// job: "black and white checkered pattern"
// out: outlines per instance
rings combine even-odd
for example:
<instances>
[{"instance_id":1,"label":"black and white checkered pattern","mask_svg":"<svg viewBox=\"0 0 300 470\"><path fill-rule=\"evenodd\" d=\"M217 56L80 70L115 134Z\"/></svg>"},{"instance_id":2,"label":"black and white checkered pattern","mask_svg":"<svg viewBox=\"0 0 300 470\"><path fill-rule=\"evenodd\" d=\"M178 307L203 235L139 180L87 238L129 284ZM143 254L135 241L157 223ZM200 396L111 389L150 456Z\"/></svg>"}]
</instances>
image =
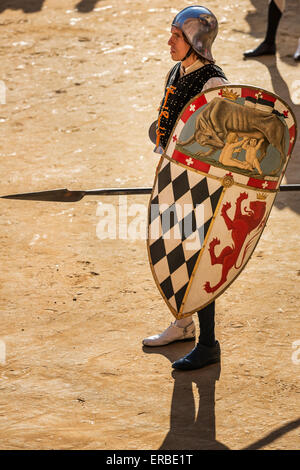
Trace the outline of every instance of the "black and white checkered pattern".
<instances>
[{"instance_id":1,"label":"black and white checkered pattern","mask_svg":"<svg viewBox=\"0 0 300 470\"><path fill-rule=\"evenodd\" d=\"M165 297L172 307L179 313L183 299L207 232L223 189L219 181L187 169L165 158L160 169L156 180L150 207L149 222L149 252L156 279Z\"/></svg>"}]
</instances>

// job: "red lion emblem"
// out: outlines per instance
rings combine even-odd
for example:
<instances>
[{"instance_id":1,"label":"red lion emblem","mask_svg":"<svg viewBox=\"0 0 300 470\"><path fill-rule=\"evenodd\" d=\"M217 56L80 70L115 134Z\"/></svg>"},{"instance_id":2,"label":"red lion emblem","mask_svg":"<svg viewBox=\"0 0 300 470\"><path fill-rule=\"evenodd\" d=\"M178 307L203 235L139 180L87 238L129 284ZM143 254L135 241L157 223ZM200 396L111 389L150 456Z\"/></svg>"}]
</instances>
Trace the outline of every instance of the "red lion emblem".
<instances>
[{"instance_id":1,"label":"red lion emblem","mask_svg":"<svg viewBox=\"0 0 300 470\"><path fill-rule=\"evenodd\" d=\"M215 286L211 287L209 280L204 284L204 289L209 293L215 292L220 286L226 282L228 273L232 267L237 268L236 264L245 241L248 235L255 229L262 226L264 222L262 220L264 216L266 208L266 201L250 201L250 209L243 208L246 214L242 214L241 205L242 201L248 198L248 194L244 192L239 195L236 201L236 208L233 220L232 221L226 212L232 207L230 201L222 205L221 214L227 226L228 230L232 231L231 235L233 242L233 246L226 246L221 252L219 256L216 256L215 251L215 246L220 244L220 240L218 238L214 238L209 245L209 249L212 265L218 264L222 264L222 275L220 280ZM243 260L248 247L254 237L247 243L244 251Z\"/></svg>"}]
</instances>

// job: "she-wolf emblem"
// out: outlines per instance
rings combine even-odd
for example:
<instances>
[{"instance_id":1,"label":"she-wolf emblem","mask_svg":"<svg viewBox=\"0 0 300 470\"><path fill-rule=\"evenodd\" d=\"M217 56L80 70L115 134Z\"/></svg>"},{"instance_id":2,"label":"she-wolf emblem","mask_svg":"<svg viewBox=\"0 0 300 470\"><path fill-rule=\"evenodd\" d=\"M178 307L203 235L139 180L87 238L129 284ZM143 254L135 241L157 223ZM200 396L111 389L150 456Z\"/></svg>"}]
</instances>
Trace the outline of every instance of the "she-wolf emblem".
<instances>
[{"instance_id":1,"label":"she-wolf emblem","mask_svg":"<svg viewBox=\"0 0 300 470\"><path fill-rule=\"evenodd\" d=\"M229 145L235 143L246 150L250 148L249 154L254 152L251 147L256 147L255 153L260 147L260 155L258 159L246 162L240 162L236 159L232 158L233 149L231 155L229 163L224 161L223 164L228 164L241 167L248 170L256 168L261 175L259 163L266 155L269 143L278 150L280 155L280 166L271 173L276 174L283 165L286 159L285 150L285 125L276 114L266 112L224 99L216 97L211 100L199 114L196 119L195 126L195 131L191 137L184 141L178 141L177 144L182 147L193 144L195 142L205 147L209 147L209 151L200 151L195 154L200 157L207 157L211 155L216 151ZM243 138L243 141L238 142L238 138ZM224 158L224 151L220 161ZM228 155L228 147L226 151Z\"/></svg>"}]
</instances>

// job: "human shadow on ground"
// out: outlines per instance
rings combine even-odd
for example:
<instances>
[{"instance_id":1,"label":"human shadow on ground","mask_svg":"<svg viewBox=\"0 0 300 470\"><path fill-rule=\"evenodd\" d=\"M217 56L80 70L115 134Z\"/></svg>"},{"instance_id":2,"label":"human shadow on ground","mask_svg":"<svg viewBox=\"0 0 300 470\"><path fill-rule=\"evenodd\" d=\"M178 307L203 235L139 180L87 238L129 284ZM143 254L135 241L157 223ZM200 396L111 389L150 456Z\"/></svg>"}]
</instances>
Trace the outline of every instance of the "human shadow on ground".
<instances>
[{"instance_id":1,"label":"human shadow on ground","mask_svg":"<svg viewBox=\"0 0 300 470\"><path fill-rule=\"evenodd\" d=\"M174 380L174 386L171 406L170 419L170 428L159 449L160 450L231 450L229 447L216 439L215 408L215 383L220 379L221 368L220 364L214 364L198 370L190 371L173 371L172 376ZM300 417L285 424L245 447L239 450L259 450L273 442L287 433L292 431L300 427ZM160 354L167 358L171 363L187 354L195 345L191 342L185 343L174 343L167 346L157 347L143 347L143 351L147 354ZM193 384L196 385L199 396L199 404L197 409L193 391Z\"/></svg>"},{"instance_id":2,"label":"human shadow on ground","mask_svg":"<svg viewBox=\"0 0 300 470\"><path fill-rule=\"evenodd\" d=\"M0 3L0 13L4 12L6 9L17 10L21 9L25 13L33 13L41 10L45 1L46 0L2 0Z\"/></svg>"},{"instance_id":3,"label":"human shadow on ground","mask_svg":"<svg viewBox=\"0 0 300 470\"><path fill-rule=\"evenodd\" d=\"M214 364L202 369L194 371L173 371L172 376L174 380L174 386L170 417L170 429L159 449L162 450L181 450L185 449L202 450L206 449L213 450L227 450L226 446L216 440L215 417L215 384L220 376L220 364ZM166 347L143 347L144 352L150 354L160 354L166 357L171 363L188 353L194 346L192 342L171 344ZM194 399L193 388L194 383L197 388L199 396L199 403L198 410Z\"/></svg>"},{"instance_id":4,"label":"human shadow on ground","mask_svg":"<svg viewBox=\"0 0 300 470\"><path fill-rule=\"evenodd\" d=\"M32 13L36 12L41 11L45 0L0 0L0 13L1 13L8 9L13 10L23 10L24 13ZM74 6L79 12L83 13L87 13L93 11L94 7L101 0L82 0Z\"/></svg>"},{"instance_id":5,"label":"human shadow on ground","mask_svg":"<svg viewBox=\"0 0 300 470\"><path fill-rule=\"evenodd\" d=\"M81 0L80 2L76 4L76 8L79 12L84 13L92 12L95 6L98 2L100 0Z\"/></svg>"},{"instance_id":6,"label":"human shadow on ground","mask_svg":"<svg viewBox=\"0 0 300 470\"><path fill-rule=\"evenodd\" d=\"M246 60L256 61L263 64L267 69L270 75L274 92L285 101L287 105L291 108L295 116L296 122L300 125L300 104L294 104L292 98L291 93L287 84L280 73L277 64L277 60L276 56L264 56ZM300 183L300 147L299 128L296 143L293 149L292 154L285 173L286 183ZM275 201L275 205L279 210L288 207L298 214L300 213L300 191L292 191L288 192L279 192ZM300 98L300 82L295 73L295 80L292 84L292 95L297 95L298 102Z\"/></svg>"}]
</instances>

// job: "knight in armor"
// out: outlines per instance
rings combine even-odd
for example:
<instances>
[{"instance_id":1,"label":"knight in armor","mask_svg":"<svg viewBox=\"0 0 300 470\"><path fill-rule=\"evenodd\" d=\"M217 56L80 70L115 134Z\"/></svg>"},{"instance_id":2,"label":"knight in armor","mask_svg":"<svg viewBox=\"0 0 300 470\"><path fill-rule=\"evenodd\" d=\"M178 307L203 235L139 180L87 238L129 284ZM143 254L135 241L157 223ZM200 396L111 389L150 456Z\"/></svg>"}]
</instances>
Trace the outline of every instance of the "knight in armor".
<instances>
[{"instance_id":1,"label":"knight in armor","mask_svg":"<svg viewBox=\"0 0 300 470\"><path fill-rule=\"evenodd\" d=\"M171 132L182 109L194 96L207 89L229 83L221 68L215 64L211 49L218 32L218 24L217 19L211 11L202 6L189 6L178 13L173 20L171 27L171 34L168 43L172 60L176 61L176 65L169 71L166 78L164 94L160 107L157 125L157 132L156 148L166 148ZM197 369L220 361L220 344L215 338L215 303L214 301L197 313L199 321L200 334L198 343L190 353L173 363L172 367L176 369L187 370ZM195 340L195 325L192 315L181 319L177 319L162 333L143 339L143 345L152 347L167 345L174 342L191 340Z\"/></svg>"}]
</instances>

